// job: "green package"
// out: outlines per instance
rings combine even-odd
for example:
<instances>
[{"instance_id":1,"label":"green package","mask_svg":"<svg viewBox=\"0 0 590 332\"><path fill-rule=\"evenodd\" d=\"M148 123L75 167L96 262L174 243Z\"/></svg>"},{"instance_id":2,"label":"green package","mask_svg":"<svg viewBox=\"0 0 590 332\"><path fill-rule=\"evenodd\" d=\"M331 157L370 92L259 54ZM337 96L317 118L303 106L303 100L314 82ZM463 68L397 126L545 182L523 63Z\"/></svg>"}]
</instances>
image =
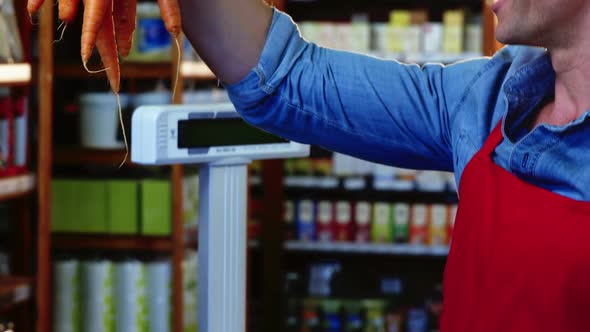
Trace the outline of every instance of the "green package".
<instances>
[{"instance_id":1,"label":"green package","mask_svg":"<svg viewBox=\"0 0 590 332\"><path fill-rule=\"evenodd\" d=\"M107 208L109 227L109 233L114 234L137 234L139 230L138 191L138 182L134 180L112 180L107 182Z\"/></svg>"},{"instance_id":2,"label":"green package","mask_svg":"<svg viewBox=\"0 0 590 332\"><path fill-rule=\"evenodd\" d=\"M409 234L410 212L410 205L407 203L394 203L392 206L392 213L391 213L393 229L394 242L402 244L409 242Z\"/></svg>"},{"instance_id":3,"label":"green package","mask_svg":"<svg viewBox=\"0 0 590 332\"><path fill-rule=\"evenodd\" d=\"M77 195L77 202L74 222L76 223L73 231L87 233L108 233L107 198L107 187L105 181L91 180L81 180L79 181L73 181Z\"/></svg>"},{"instance_id":4,"label":"green package","mask_svg":"<svg viewBox=\"0 0 590 332\"><path fill-rule=\"evenodd\" d=\"M143 180L141 183L140 197L141 203L141 233L145 235L171 235L171 183L167 180Z\"/></svg>"},{"instance_id":5,"label":"green package","mask_svg":"<svg viewBox=\"0 0 590 332\"><path fill-rule=\"evenodd\" d=\"M51 228L52 232L70 232L74 231L75 225L73 222L75 218L75 212L74 208L77 207L77 195L75 185L71 180L61 179L53 179L51 185L52 195L51 218Z\"/></svg>"},{"instance_id":6,"label":"green package","mask_svg":"<svg viewBox=\"0 0 590 332\"><path fill-rule=\"evenodd\" d=\"M383 202L376 202L373 206L373 219L371 227L371 237L373 242L378 243L391 243L393 240L393 230L391 221L391 208L390 204Z\"/></svg>"}]
</instances>

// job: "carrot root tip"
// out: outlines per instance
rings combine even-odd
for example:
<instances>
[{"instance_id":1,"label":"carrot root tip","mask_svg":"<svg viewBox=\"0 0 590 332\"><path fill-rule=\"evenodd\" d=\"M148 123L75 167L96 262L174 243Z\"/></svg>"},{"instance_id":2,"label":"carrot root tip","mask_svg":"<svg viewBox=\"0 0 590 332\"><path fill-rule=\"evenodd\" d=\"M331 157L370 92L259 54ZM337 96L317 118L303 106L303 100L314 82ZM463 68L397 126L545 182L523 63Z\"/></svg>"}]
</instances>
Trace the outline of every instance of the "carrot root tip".
<instances>
[{"instance_id":1,"label":"carrot root tip","mask_svg":"<svg viewBox=\"0 0 590 332\"><path fill-rule=\"evenodd\" d=\"M129 150L127 138L125 129L122 114L122 107L120 99L120 95L117 93L115 93L117 100L119 116L120 123L123 135L125 145L126 153L123 160L119 166L120 169L125 163L127 159L129 152Z\"/></svg>"},{"instance_id":2,"label":"carrot root tip","mask_svg":"<svg viewBox=\"0 0 590 332\"><path fill-rule=\"evenodd\" d=\"M68 24L64 21L62 21L58 27L57 29L59 32L59 29L63 27L63 29L61 31L60 38L57 40L56 40L53 42L54 44L62 41L64 37L66 28L67 28Z\"/></svg>"},{"instance_id":3,"label":"carrot root tip","mask_svg":"<svg viewBox=\"0 0 590 332\"><path fill-rule=\"evenodd\" d=\"M87 66L87 61L83 61L83 65L86 71L91 74L100 73L109 70L109 68L105 68L98 70L90 70Z\"/></svg>"},{"instance_id":4,"label":"carrot root tip","mask_svg":"<svg viewBox=\"0 0 590 332\"><path fill-rule=\"evenodd\" d=\"M179 81L180 64L181 56L181 51L180 46L179 39L176 35L175 39L174 37L178 55L177 58L177 69L175 77L174 87L173 88L172 101L175 102L177 88Z\"/></svg>"}]
</instances>

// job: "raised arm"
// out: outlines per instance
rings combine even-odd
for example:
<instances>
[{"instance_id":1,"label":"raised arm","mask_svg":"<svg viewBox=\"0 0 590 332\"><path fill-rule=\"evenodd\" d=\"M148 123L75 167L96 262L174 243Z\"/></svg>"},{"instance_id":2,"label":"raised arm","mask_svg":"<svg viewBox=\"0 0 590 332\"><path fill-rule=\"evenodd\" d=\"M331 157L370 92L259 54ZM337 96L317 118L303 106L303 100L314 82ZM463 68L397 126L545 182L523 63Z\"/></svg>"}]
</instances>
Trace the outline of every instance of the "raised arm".
<instances>
[{"instance_id":1,"label":"raised arm","mask_svg":"<svg viewBox=\"0 0 590 332\"><path fill-rule=\"evenodd\" d=\"M229 83L235 83L245 76L257 63L264 46L272 15L272 9L260 0L179 0L182 16L183 30L189 40L198 51L199 55L222 81Z\"/></svg>"},{"instance_id":2,"label":"raised arm","mask_svg":"<svg viewBox=\"0 0 590 332\"><path fill-rule=\"evenodd\" d=\"M283 137L296 141L320 146L364 159L400 167L451 170L453 166L452 124L464 94L487 60L472 61L447 67L440 65L418 66L383 60L364 55L324 48L309 42L302 38L296 25L289 16L266 6L259 0L181 0L185 32L199 53L224 83L236 108L249 123Z\"/></svg>"}]
</instances>

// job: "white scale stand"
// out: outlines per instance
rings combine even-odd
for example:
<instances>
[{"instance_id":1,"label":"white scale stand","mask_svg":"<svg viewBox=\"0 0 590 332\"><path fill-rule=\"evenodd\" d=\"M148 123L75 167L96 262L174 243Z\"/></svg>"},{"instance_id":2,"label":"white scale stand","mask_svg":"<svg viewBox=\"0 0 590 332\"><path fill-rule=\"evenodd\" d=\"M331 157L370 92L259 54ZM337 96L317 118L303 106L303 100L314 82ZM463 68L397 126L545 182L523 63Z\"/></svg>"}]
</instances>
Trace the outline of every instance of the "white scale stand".
<instances>
[{"instance_id":1,"label":"white scale stand","mask_svg":"<svg viewBox=\"0 0 590 332\"><path fill-rule=\"evenodd\" d=\"M231 104L210 104L206 105L173 105L140 107L133 113L131 158L134 163L149 165L184 164L200 164L199 187L199 329L208 332L245 332L247 226L247 165L251 160L299 157L309 156L309 146L284 140L247 125L240 117Z\"/></svg>"}]
</instances>

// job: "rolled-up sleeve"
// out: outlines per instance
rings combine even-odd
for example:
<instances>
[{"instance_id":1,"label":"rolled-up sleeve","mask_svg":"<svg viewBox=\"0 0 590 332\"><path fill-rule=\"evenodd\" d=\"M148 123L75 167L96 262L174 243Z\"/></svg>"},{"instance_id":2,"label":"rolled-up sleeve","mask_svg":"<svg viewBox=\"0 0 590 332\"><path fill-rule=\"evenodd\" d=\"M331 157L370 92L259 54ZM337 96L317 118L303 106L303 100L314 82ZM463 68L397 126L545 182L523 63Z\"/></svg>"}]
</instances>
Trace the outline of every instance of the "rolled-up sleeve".
<instances>
[{"instance_id":1,"label":"rolled-up sleeve","mask_svg":"<svg viewBox=\"0 0 590 332\"><path fill-rule=\"evenodd\" d=\"M247 122L275 134L297 142L312 144L367 160L400 167L427 169L452 170L453 166L450 133L450 111L459 100L469 81L469 77L481 66L481 60L447 67L435 64L422 66L402 64L396 61L379 59L375 57L321 47L302 38L296 25L288 15L275 9L265 45L258 64L238 83L226 86L231 99L237 109Z\"/></svg>"}]
</instances>

